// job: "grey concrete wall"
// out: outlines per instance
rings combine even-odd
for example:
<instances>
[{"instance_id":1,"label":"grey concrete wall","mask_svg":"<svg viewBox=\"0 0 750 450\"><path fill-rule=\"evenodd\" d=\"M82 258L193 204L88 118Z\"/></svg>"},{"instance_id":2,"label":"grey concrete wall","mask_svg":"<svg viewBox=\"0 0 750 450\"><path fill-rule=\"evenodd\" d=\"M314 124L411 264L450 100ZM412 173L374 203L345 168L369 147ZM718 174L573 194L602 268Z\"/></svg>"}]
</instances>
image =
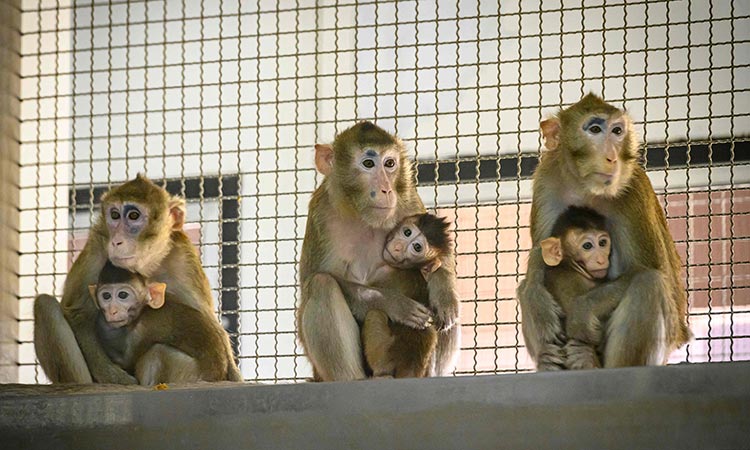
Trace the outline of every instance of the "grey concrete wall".
<instances>
[{"instance_id":1,"label":"grey concrete wall","mask_svg":"<svg viewBox=\"0 0 750 450\"><path fill-rule=\"evenodd\" d=\"M121 449L179 448L184 449L506 449L731 449L750 448L750 362L744 362L572 372L411 380L375 380L356 382L263 386L222 384L174 388L164 391L101 386L75 387L8 385L0 386L0 440L2 448Z\"/></svg>"},{"instance_id":2,"label":"grey concrete wall","mask_svg":"<svg viewBox=\"0 0 750 450\"><path fill-rule=\"evenodd\" d=\"M19 182L20 168L19 164L20 100L20 77L21 25L20 0L0 0L0 382L18 382L18 296L19 202Z\"/></svg>"}]
</instances>

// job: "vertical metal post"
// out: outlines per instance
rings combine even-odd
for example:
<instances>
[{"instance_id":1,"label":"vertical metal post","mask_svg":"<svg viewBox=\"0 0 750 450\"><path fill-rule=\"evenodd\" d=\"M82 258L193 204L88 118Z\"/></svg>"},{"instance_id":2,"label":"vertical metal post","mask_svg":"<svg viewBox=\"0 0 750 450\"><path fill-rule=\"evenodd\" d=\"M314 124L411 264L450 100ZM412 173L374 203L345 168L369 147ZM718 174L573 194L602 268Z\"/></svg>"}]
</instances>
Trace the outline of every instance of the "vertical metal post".
<instances>
[{"instance_id":1,"label":"vertical metal post","mask_svg":"<svg viewBox=\"0 0 750 450\"><path fill-rule=\"evenodd\" d=\"M20 105L21 17L20 0L1 0L0 5L0 383L18 382L18 347L19 325L18 319L19 307L18 297L19 233L19 186L20 166L19 162L20 148Z\"/></svg>"}]
</instances>

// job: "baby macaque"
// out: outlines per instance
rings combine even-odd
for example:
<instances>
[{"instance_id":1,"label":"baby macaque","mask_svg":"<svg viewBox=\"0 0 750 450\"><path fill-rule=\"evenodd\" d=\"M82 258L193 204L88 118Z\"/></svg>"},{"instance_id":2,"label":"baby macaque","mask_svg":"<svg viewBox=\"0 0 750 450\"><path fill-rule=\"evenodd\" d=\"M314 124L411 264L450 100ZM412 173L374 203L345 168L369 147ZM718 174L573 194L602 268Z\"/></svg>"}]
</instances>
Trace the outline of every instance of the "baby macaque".
<instances>
[{"instance_id":1,"label":"baby macaque","mask_svg":"<svg viewBox=\"0 0 750 450\"><path fill-rule=\"evenodd\" d=\"M366 361L376 377L427 377L429 359L435 348L437 341L437 333L433 325L420 330L390 321L384 312L377 310L372 310L367 313L362 330L362 340ZM447 230L449 225L444 219L428 213L424 213L406 217L387 235L383 251L383 259L391 267L407 270L418 270L428 283L431 276L442 264L442 258L451 253L451 242Z\"/></svg>"},{"instance_id":2,"label":"baby macaque","mask_svg":"<svg viewBox=\"0 0 750 450\"><path fill-rule=\"evenodd\" d=\"M100 343L111 360L129 373L134 375L140 384L145 385L172 382L213 381L229 380L238 381L243 380L234 360L227 333L213 316L202 310L195 309L171 299L166 292L166 284L147 280L139 274L114 266L108 261L100 273L97 284L89 286L90 293L100 311L96 321L96 332Z\"/></svg>"},{"instance_id":3,"label":"baby macaque","mask_svg":"<svg viewBox=\"0 0 750 450\"><path fill-rule=\"evenodd\" d=\"M550 237L541 241L542 257L547 267L545 271L545 286L562 308L565 314L566 331L568 339L576 341L576 345L586 345L591 348L591 352L585 352L589 357L576 360L575 366L567 368L588 368L601 367L595 347L600 343L600 323L605 322L619 303L619 299L611 298L591 304L582 301L581 296L595 287L606 279L610 263L611 242L604 217L589 208L571 206L559 217L553 227Z\"/></svg>"},{"instance_id":4,"label":"baby macaque","mask_svg":"<svg viewBox=\"0 0 750 450\"><path fill-rule=\"evenodd\" d=\"M451 251L451 244L450 237L447 231L449 225L445 219L428 213L424 213L407 217L391 230L386 239L383 251L383 259L390 266L401 269L419 269L425 279L429 281L429 276L442 265L441 258Z\"/></svg>"}]
</instances>

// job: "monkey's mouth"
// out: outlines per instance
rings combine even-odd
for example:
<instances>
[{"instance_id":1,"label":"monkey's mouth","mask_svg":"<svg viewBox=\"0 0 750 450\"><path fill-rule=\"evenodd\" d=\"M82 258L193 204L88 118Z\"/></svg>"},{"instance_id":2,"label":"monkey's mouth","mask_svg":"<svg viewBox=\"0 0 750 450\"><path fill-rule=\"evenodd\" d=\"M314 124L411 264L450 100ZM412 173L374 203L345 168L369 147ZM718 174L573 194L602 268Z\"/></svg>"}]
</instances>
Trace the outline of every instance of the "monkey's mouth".
<instances>
[{"instance_id":1,"label":"monkey's mouth","mask_svg":"<svg viewBox=\"0 0 750 450\"><path fill-rule=\"evenodd\" d=\"M111 261L117 265L121 264L126 263L136 258L134 257L136 256L112 256L110 257Z\"/></svg>"},{"instance_id":2,"label":"monkey's mouth","mask_svg":"<svg viewBox=\"0 0 750 450\"><path fill-rule=\"evenodd\" d=\"M386 246L383 255L385 262L392 266L399 267L403 261L404 260L397 260L390 251Z\"/></svg>"},{"instance_id":3,"label":"monkey's mouth","mask_svg":"<svg viewBox=\"0 0 750 450\"><path fill-rule=\"evenodd\" d=\"M605 278L607 274L608 269L602 269L598 270L590 271L590 273L593 278L600 279Z\"/></svg>"},{"instance_id":4,"label":"monkey's mouth","mask_svg":"<svg viewBox=\"0 0 750 450\"><path fill-rule=\"evenodd\" d=\"M126 318L125 320L109 321L107 321L108 325L111 327L116 328L120 328L126 325L127 321Z\"/></svg>"}]
</instances>

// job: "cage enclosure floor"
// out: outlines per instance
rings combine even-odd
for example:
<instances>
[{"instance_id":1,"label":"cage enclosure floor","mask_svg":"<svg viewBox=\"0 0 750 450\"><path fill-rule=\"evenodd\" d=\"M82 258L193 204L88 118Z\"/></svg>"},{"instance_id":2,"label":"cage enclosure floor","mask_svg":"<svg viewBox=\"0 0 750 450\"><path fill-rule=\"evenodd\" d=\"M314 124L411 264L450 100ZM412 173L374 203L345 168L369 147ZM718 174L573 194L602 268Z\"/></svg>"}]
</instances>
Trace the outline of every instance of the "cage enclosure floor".
<instances>
[{"instance_id":1,"label":"cage enclosure floor","mask_svg":"<svg viewBox=\"0 0 750 450\"><path fill-rule=\"evenodd\" d=\"M0 385L0 440L4 449L19 448L140 448L266 448L429 449L510 448L514 449L659 448L746 448L750 423L750 362L694 364L590 371L489 376L276 385L259 385L226 383L170 386L165 391L142 387L94 386Z\"/></svg>"}]
</instances>

